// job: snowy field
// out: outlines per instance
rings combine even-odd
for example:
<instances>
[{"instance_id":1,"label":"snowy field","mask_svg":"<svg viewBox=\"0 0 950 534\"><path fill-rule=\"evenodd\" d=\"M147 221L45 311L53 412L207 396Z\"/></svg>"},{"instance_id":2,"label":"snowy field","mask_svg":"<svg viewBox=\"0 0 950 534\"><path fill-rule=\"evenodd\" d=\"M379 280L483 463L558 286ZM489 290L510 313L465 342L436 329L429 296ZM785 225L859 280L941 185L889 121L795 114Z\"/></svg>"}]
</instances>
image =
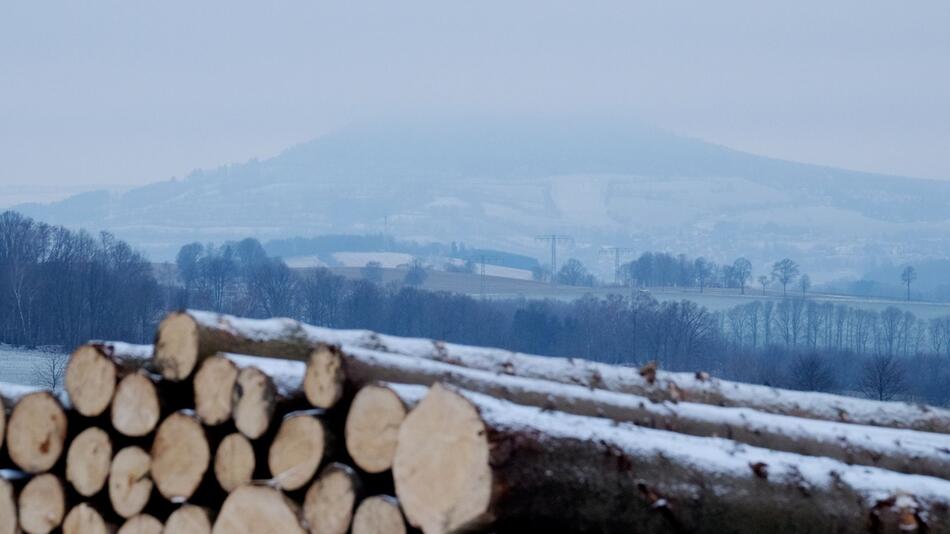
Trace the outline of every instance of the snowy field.
<instances>
[{"instance_id":1,"label":"snowy field","mask_svg":"<svg viewBox=\"0 0 950 534\"><path fill-rule=\"evenodd\" d=\"M63 373L68 355L63 353L51 350L18 348L0 343L0 381L19 384L47 387L54 385L52 380L55 376L57 386L61 386Z\"/></svg>"}]
</instances>

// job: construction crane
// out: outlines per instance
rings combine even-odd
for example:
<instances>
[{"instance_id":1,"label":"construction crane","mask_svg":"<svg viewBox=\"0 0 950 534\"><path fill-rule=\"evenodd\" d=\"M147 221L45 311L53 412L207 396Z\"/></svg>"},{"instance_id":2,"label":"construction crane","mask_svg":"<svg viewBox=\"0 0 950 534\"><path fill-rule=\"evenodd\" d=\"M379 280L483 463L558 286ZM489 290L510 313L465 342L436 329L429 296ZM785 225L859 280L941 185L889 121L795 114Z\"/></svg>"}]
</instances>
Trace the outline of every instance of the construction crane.
<instances>
[{"instance_id":1,"label":"construction crane","mask_svg":"<svg viewBox=\"0 0 950 534\"><path fill-rule=\"evenodd\" d=\"M541 241L545 241L550 243L551 259L551 284L557 284L557 246L559 242L573 242L572 236L556 234L549 234L536 236L536 240Z\"/></svg>"}]
</instances>

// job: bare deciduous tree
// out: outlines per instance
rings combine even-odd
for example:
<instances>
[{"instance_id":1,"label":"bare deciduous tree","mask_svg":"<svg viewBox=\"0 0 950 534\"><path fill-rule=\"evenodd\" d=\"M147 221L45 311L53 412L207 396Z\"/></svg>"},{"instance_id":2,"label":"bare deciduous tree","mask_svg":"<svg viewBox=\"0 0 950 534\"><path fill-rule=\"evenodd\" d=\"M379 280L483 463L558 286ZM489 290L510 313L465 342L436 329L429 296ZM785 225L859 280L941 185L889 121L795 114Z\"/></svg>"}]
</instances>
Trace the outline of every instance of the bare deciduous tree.
<instances>
[{"instance_id":1,"label":"bare deciduous tree","mask_svg":"<svg viewBox=\"0 0 950 534\"><path fill-rule=\"evenodd\" d=\"M732 274L736 281L739 285L741 294L744 294L745 287L752 274L752 265L750 261L744 257L740 257L735 260L732 266Z\"/></svg>"},{"instance_id":2,"label":"bare deciduous tree","mask_svg":"<svg viewBox=\"0 0 950 534\"><path fill-rule=\"evenodd\" d=\"M780 283L783 288L783 296L787 295L787 285L793 281L798 276L799 270L799 266L792 260L788 258L785 258L774 263L771 272L772 278Z\"/></svg>"},{"instance_id":3,"label":"bare deciduous tree","mask_svg":"<svg viewBox=\"0 0 950 534\"><path fill-rule=\"evenodd\" d=\"M43 355L39 361L35 364L34 369L35 375L39 386L55 391L62 387L68 358L64 355L51 353Z\"/></svg>"},{"instance_id":4,"label":"bare deciduous tree","mask_svg":"<svg viewBox=\"0 0 950 534\"><path fill-rule=\"evenodd\" d=\"M883 401L890 400L905 390L905 372L901 361L893 354L883 354L870 357L863 366L859 384L860 391L870 398Z\"/></svg>"}]
</instances>

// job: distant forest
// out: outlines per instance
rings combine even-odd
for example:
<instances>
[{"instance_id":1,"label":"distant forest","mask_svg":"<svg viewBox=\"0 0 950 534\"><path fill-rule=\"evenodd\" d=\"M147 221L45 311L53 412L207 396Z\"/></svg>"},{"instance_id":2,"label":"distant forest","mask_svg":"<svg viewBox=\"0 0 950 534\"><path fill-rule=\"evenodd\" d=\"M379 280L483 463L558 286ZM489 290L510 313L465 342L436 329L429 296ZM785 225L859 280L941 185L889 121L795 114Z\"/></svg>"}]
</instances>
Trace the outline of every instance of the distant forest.
<instances>
[{"instance_id":1,"label":"distant forest","mask_svg":"<svg viewBox=\"0 0 950 534\"><path fill-rule=\"evenodd\" d=\"M572 302L525 300L480 300L468 296L418 289L427 274L420 263L410 266L402 283L381 284L377 266L366 266L363 279L348 280L323 268L294 270L252 238L217 246L195 243L182 247L177 258L177 279L158 282L150 264L124 243L105 233L97 236L40 223L12 212L0 213L0 342L26 346L51 345L70 347L89 339L116 339L149 343L156 324L167 310L189 307L215 310L250 317L289 316L317 325L341 328L367 328L397 335L427 337L548 355L571 356L634 365L656 360L664 369L709 372L722 377L791 388L839 392L881 399L908 399L946 406L950 400L950 316L927 321L893 307L878 312L814 301L796 290L775 301L755 301L724 312L713 312L690 301L659 302L635 286L664 283L663 276L683 276L683 270L657 268L668 260L654 254L648 264L641 258L625 267L639 282L605 298L586 297ZM696 270L696 260L672 264Z\"/></svg>"}]
</instances>

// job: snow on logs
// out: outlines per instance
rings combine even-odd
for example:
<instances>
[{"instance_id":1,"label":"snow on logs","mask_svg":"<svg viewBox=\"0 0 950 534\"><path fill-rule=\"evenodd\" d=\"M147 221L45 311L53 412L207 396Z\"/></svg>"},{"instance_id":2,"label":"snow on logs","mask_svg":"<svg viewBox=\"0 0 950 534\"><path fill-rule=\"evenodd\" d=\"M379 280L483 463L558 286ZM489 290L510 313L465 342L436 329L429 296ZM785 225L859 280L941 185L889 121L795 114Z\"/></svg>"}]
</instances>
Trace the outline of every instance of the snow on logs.
<instances>
[{"instance_id":1,"label":"snow on logs","mask_svg":"<svg viewBox=\"0 0 950 534\"><path fill-rule=\"evenodd\" d=\"M282 318L255 320L208 312L191 310L169 314L159 327L154 361L166 377L175 380L188 378L200 360L219 352L232 352L303 360L309 357L313 347L320 343L353 346L415 356L482 370L637 395L660 401L687 401L720 406L745 407L771 413L815 419L944 433L950 433L950 410L917 404L874 401L813 392L801 392L715 379L704 373L670 373L649 366L639 369L617 366L578 359L529 355L504 350L451 344L427 339L402 338L378 334L364 330L332 330Z\"/></svg>"},{"instance_id":2,"label":"snow on logs","mask_svg":"<svg viewBox=\"0 0 950 534\"><path fill-rule=\"evenodd\" d=\"M0 386L0 534L19 532L211 532L406 533L417 527L427 534L465 530L512 531L687 532L834 531L839 532L950 531L950 435L906 429L950 426L939 409L791 392L718 381L707 376L666 373L649 366L637 369L387 336L359 330L336 331L287 320L251 320L201 312L183 312L170 315L161 323L154 346L97 341L75 349L66 372L67 401L33 388Z\"/></svg>"},{"instance_id":3,"label":"snow on logs","mask_svg":"<svg viewBox=\"0 0 950 534\"><path fill-rule=\"evenodd\" d=\"M869 525L878 525L880 531L945 530L950 523L950 481L845 464L831 459L804 456L744 446L728 440L692 437L599 419L548 411L435 385L401 425L393 472L397 496L411 524L430 534L485 528L507 531L558 529L562 531L655 532L746 532L781 531L791 524L799 532L867 532Z\"/></svg>"}]
</instances>

